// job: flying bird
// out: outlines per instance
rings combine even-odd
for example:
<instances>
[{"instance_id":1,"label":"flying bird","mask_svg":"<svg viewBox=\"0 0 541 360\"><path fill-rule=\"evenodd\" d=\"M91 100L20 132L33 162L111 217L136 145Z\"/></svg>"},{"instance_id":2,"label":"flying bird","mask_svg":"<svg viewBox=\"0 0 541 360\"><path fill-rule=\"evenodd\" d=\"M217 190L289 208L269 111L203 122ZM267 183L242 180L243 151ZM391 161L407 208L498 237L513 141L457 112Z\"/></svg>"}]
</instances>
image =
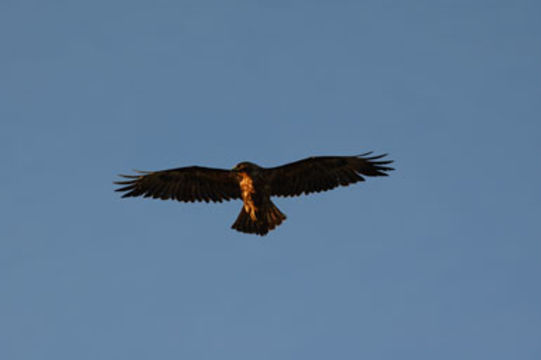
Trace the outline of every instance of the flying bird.
<instances>
[{"instance_id":1,"label":"flying bird","mask_svg":"<svg viewBox=\"0 0 541 360\"><path fill-rule=\"evenodd\" d=\"M232 170L193 166L157 171L136 171L138 175L119 175L127 180L114 182L120 186L114 191L123 192L122 198L139 196L165 200L170 199L184 202L205 201L219 202L237 199L243 200L243 206L232 228L241 232L255 234L263 236L283 222L287 218L271 200L271 196L289 197L330 190L339 186L345 186L365 180L363 176L388 176L387 172L395 169L387 166L394 161L382 159L388 154L371 156L372 151L356 156L321 156L308 158L276 167L266 168L250 162L240 162Z\"/></svg>"}]
</instances>

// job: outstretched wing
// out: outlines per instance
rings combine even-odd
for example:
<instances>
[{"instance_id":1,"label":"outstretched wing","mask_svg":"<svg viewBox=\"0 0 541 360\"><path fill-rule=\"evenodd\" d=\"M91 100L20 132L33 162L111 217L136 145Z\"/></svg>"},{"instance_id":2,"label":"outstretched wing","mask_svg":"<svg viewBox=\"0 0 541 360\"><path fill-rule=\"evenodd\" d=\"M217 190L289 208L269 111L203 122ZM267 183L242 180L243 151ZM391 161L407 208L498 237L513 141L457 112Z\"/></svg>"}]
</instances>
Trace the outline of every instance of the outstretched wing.
<instances>
[{"instance_id":1,"label":"outstretched wing","mask_svg":"<svg viewBox=\"0 0 541 360\"><path fill-rule=\"evenodd\" d=\"M123 186L115 190L124 193L122 197L135 197L139 196L157 198L164 200L169 199L188 202L201 201L206 201L221 202L224 200L237 199L241 197L240 189L233 172L228 170L208 168L204 167L193 166L153 172L146 172L138 171L139 175L119 175L129 180L115 182L115 184Z\"/></svg>"},{"instance_id":2,"label":"outstretched wing","mask_svg":"<svg viewBox=\"0 0 541 360\"><path fill-rule=\"evenodd\" d=\"M388 154L369 157L371 152L355 156L332 156L312 157L277 167L265 169L265 175L270 185L271 195L278 196L295 196L329 190L341 185L346 186L353 183L364 181L364 176L387 176L387 171L395 170L387 165L393 162L390 160L380 160Z\"/></svg>"}]
</instances>

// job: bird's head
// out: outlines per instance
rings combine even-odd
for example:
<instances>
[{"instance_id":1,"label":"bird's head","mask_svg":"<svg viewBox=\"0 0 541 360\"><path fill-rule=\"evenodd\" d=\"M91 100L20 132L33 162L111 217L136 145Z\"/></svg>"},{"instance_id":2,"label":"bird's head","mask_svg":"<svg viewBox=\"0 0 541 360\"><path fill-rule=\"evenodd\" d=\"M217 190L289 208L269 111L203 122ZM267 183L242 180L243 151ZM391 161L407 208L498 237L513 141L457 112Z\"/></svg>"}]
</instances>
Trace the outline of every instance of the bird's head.
<instances>
[{"instance_id":1,"label":"bird's head","mask_svg":"<svg viewBox=\"0 0 541 360\"><path fill-rule=\"evenodd\" d=\"M238 172L245 172L249 174L252 174L258 172L261 168L257 165L253 163L249 162L241 162L236 165L232 170Z\"/></svg>"}]
</instances>

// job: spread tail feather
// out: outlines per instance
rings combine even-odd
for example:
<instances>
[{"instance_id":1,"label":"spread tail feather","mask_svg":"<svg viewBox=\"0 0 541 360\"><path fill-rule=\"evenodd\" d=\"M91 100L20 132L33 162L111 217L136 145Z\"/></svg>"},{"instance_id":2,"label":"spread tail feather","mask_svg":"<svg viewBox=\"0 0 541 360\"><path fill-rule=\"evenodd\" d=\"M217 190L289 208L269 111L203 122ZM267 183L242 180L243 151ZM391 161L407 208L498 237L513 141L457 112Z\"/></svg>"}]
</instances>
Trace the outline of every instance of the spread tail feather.
<instances>
[{"instance_id":1,"label":"spread tail feather","mask_svg":"<svg viewBox=\"0 0 541 360\"><path fill-rule=\"evenodd\" d=\"M232 228L240 232L257 234L263 236L265 235L283 222L287 217L271 202L269 202L256 211L256 220L253 220L243 206Z\"/></svg>"}]
</instances>

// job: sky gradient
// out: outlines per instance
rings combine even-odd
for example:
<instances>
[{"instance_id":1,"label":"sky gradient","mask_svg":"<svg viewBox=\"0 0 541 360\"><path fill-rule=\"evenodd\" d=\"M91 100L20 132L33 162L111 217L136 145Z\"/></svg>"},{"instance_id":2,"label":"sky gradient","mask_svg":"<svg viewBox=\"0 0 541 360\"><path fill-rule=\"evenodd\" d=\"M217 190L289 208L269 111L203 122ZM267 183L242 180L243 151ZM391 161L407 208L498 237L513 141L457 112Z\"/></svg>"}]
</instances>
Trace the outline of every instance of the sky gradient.
<instances>
[{"instance_id":1,"label":"sky gradient","mask_svg":"<svg viewBox=\"0 0 541 360\"><path fill-rule=\"evenodd\" d=\"M178 359L439 359L541 359L541 185L541 3L537 1L151 1L4 1L0 3L0 159L3 169L0 179L0 358L13 360ZM240 201L210 205L139 199L121 200L112 185L118 173L196 165L230 168L243 159L268 167L314 155L352 155L368 151L388 152L397 167L391 176L313 196L274 201L289 219L263 239L229 230L241 207Z\"/></svg>"}]
</instances>

